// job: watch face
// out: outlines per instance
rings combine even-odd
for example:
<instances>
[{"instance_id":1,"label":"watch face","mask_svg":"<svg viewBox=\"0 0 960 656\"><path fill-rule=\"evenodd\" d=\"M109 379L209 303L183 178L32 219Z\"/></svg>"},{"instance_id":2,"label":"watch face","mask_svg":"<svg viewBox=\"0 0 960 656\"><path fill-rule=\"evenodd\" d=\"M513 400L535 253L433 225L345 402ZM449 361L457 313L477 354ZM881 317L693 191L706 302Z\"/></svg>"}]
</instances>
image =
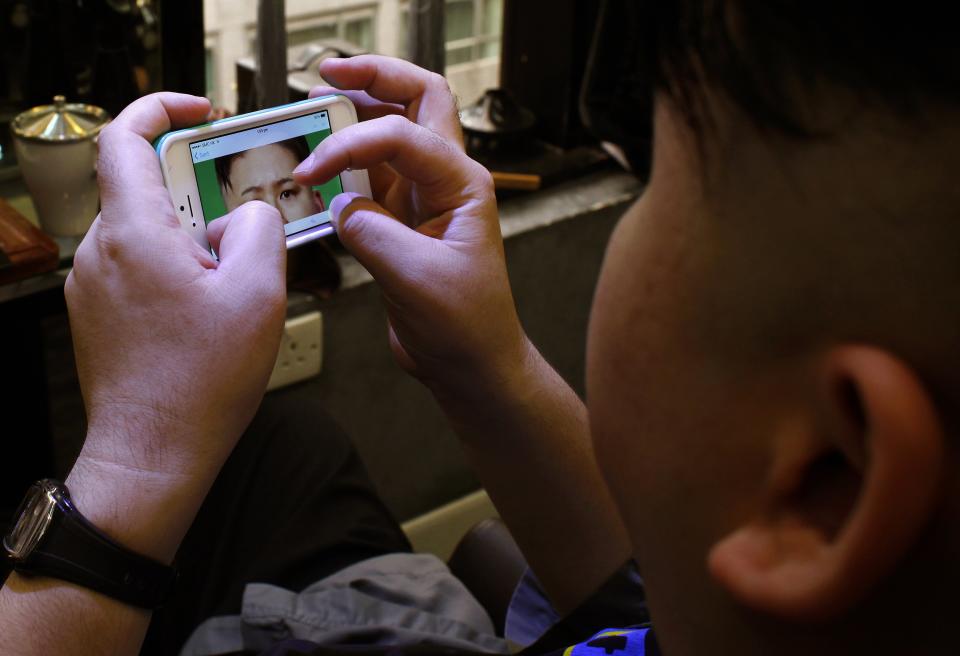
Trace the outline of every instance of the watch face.
<instances>
[{"instance_id":1,"label":"watch face","mask_svg":"<svg viewBox=\"0 0 960 656\"><path fill-rule=\"evenodd\" d=\"M3 540L3 544L8 553L16 560L25 560L40 541L50 523L57 504L59 493L57 485L48 481L40 481L30 488L15 516L16 522L13 527Z\"/></svg>"}]
</instances>

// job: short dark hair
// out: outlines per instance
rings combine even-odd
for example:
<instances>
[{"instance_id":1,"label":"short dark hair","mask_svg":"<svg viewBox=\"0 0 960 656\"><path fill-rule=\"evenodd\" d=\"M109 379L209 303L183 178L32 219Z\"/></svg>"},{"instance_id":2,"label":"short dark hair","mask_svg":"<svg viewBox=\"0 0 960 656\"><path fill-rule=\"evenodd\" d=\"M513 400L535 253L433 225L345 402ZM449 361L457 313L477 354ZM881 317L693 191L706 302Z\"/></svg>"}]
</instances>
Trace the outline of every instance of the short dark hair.
<instances>
[{"instance_id":1,"label":"short dark hair","mask_svg":"<svg viewBox=\"0 0 960 656\"><path fill-rule=\"evenodd\" d=\"M810 136L812 131L797 105L797 90L805 92L833 86L849 92L862 104L882 107L908 117L927 103L956 104L960 99L960 42L955 33L955 14L952 3L919 0L907 4L846 0L640 0L637 31L646 46L641 49L642 64L654 85L668 94L695 125L708 118L704 104L703 87L722 92L760 127L796 136Z\"/></svg>"},{"instance_id":2,"label":"short dark hair","mask_svg":"<svg viewBox=\"0 0 960 656\"><path fill-rule=\"evenodd\" d=\"M214 163L219 184L222 189L231 189L230 176L232 165L235 159L250 151L241 151L233 154L223 156L215 159ZM295 157L297 162L301 162L309 156L310 152L309 144L304 136L300 136L267 145L281 146L291 152Z\"/></svg>"}]
</instances>

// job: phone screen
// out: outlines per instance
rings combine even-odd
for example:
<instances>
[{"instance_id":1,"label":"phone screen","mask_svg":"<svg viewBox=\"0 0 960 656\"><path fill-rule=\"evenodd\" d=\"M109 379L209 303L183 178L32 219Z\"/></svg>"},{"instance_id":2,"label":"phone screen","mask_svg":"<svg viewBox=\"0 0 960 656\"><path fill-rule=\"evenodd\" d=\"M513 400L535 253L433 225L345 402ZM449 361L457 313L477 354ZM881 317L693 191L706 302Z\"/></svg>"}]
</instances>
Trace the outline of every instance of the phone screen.
<instances>
[{"instance_id":1,"label":"phone screen","mask_svg":"<svg viewBox=\"0 0 960 656\"><path fill-rule=\"evenodd\" d=\"M315 113L190 143L191 155L205 221L209 223L249 201L258 200L274 206L284 219L286 237L329 222L329 206L334 197L344 191L339 176L322 185L307 188L293 181L292 172L320 142L332 133L328 110L322 110Z\"/></svg>"}]
</instances>

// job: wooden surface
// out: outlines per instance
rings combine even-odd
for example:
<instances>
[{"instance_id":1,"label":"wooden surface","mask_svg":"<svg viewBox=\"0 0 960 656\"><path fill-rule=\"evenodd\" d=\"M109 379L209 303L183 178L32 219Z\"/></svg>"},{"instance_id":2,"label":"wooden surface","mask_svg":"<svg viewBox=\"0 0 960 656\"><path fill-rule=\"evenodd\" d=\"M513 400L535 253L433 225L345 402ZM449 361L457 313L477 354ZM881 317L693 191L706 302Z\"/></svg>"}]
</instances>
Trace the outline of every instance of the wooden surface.
<instances>
[{"instance_id":1,"label":"wooden surface","mask_svg":"<svg viewBox=\"0 0 960 656\"><path fill-rule=\"evenodd\" d=\"M4 200L0 199L0 258L0 284L21 280L37 274L52 271L57 268L59 259L59 249L56 243L31 223L21 214Z\"/></svg>"},{"instance_id":2,"label":"wooden surface","mask_svg":"<svg viewBox=\"0 0 960 656\"><path fill-rule=\"evenodd\" d=\"M542 184L542 179L540 175L532 174L513 173L497 171L491 171L492 176L497 190L535 191L541 188Z\"/></svg>"}]
</instances>

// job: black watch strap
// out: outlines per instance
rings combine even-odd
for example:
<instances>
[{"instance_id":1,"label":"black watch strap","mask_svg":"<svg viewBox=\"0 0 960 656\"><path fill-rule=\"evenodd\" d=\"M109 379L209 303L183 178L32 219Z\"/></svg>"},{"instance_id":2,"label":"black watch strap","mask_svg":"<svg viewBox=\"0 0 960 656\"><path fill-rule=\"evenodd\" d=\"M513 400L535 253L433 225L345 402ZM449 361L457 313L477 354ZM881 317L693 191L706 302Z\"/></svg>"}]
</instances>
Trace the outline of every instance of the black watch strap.
<instances>
[{"instance_id":1,"label":"black watch strap","mask_svg":"<svg viewBox=\"0 0 960 656\"><path fill-rule=\"evenodd\" d=\"M15 569L21 573L54 577L91 589L128 604L147 609L153 609L163 605L177 576L174 568L135 553L118 544L102 533L80 514L67 495L61 499L47 534L30 555L26 562L15 564Z\"/></svg>"}]
</instances>

